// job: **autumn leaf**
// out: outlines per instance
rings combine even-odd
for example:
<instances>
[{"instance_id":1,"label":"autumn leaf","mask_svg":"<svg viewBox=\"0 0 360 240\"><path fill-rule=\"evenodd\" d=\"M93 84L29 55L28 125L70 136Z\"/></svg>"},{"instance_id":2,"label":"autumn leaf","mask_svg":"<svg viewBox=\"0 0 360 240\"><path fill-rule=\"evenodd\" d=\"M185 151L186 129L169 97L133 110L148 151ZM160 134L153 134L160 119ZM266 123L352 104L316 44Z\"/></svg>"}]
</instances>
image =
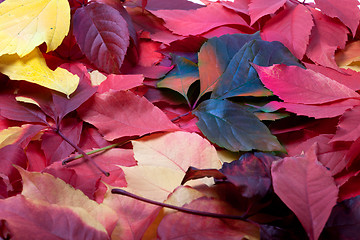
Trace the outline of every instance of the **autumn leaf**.
<instances>
[{"instance_id":1,"label":"autumn leaf","mask_svg":"<svg viewBox=\"0 0 360 240\"><path fill-rule=\"evenodd\" d=\"M253 114L244 107L238 104L225 100L210 99L202 103L194 110L194 114L200 119L197 125L207 138L211 141L231 151L249 151L253 149L257 149L265 151L282 151L282 148L276 137L272 135L266 126Z\"/></svg>"},{"instance_id":2,"label":"autumn leaf","mask_svg":"<svg viewBox=\"0 0 360 240\"><path fill-rule=\"evenodd\" d=\"M84 7L78 8L73 16L74 30L74 34L82 51L92 63L100 69L108 73L113 73L120 74L120 69L124 60L127 49L129 45L129 32L126 21L122 16L119 11L108 5L95 2L92 2Z\"/></svg>"},{"instance_id":3,"label":"autumn leaf","mask_svg":"<svg viewBox=\"0 0 360 240\"><path fill-rule=\"evenodd\" d=\"M15 54L13 55L6 55L0 56L0 72L8 76L12 80L23 80L43 86L63 93L69 97L71 93L75 91L78 85L80 78L70 73L66 70L62 68L58 68L53 71L46 64L45 60L42 55L39 49L37 48L32 51L32 52L25 56L21 58Z\"/></svg>"},{"instance_id":4,"label":"autumn leaf","mask_svg":"<svg viewBox=\"0 0 360 240\"><path fill-rule=\"evenodd\" d=\"M94 98L83 105L79 112L83 120L92 124L97 127L107 140L113 140L125 136L143 135L149 133L161 131L171 131L178 130L178 127L171 122L162 111L153 105L147 100L129 91L116 91L111 92L106 92L102 94L95 94Z\"/></svg>"},{"instance_id":5,"label":"autumn leaf","mask_svg":"<svg viewBox=\"0 0 360 240\"><path fill-rule=\"evenodd\" d=\"M306 155L294 157L288 157L273 163L271 172L273 181L274 191L282 200L296 215L306 231L310 239L318 239L319 236L324 227L333 207L335 206L338 192L338 188L335 183L328 170L318 162L313 148L308 151Z\"/></svg>"},{"instance_id":6,"label":"autumn leaf","mask_svg":"<svg viewBox=\"0 0 360 240\"><path fill-rule=\"evenodd\" d=\"M9 54L16 54L21 57L23 57L33 51L38 46L45 42L47 45L47 51L53 51L59 46L64 38L68 33L70 25L70 7L68 1L64 0L23 0L19 1L15 0L6 0L0 4L0 22L2 23L0 27L0 47L1 45L0 55Z\"/></svg>"},{"instance_id":7,"label":"autumn leaf","mask_svg":"<svg viewBox=\"0 0 360 240\"><path fill-rule=\"evenodd\" d=\"M249 25L252 25L260 18L268 14L272 14L273 13L285 4L286 0L277 1L275 0L268 1L260 0L254 0L249 3L249 14L251 18L251 24Z\"/></svg>"}]
</instances>

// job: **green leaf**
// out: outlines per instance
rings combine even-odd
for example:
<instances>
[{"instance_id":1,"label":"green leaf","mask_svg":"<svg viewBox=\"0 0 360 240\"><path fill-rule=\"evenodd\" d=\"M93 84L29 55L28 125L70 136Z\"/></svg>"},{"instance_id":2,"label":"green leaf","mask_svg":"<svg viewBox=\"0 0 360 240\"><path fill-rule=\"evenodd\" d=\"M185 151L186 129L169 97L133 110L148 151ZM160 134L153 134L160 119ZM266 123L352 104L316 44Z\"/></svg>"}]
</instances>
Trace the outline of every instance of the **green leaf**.
<instances>
[{"instance_id":1,"label":"green leaf","mask_svg":"<svg viewBox=\"0 0 360 240\"><path fill-rule=\"evenodd\" d=\"M240 105L227 100L215 99L210 99L201 103L193 112L199 119L197 125L199 128L208 139L214 143L231 151L250 151L254 149L265 151L283 151L284 149L278 141L275 136L272 135L267 127L252 113L248 111L246 107Z\"/></svg>"},{"instance_id":2,"label":"green leaf","mask_svg":"<svg viewBox=\"0 0 360 240\"><path fill-rule=\"evenodd\" d=\"M211 98L217 98L222 99L237 96L266 96L271 95L271 92L265 88L261 82L255 69L250 64L251 62L261 66L270 66L274 64L297 65L295 66L303 67L297 58L293 56L291 52L281 43L276 41L271 42L260 40L252 40L244 45L233 57L224 73L220 77L212 93Z\"/></svg>"}]
</instances>

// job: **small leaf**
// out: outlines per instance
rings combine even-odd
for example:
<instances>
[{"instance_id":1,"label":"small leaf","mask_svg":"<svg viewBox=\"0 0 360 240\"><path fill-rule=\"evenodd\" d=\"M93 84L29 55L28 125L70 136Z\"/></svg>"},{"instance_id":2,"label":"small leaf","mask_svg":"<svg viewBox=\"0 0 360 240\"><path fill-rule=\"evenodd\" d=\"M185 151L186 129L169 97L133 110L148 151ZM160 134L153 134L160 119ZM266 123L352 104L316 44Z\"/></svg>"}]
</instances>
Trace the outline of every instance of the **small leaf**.
<instances>
[{"instance_id":1,"label":"small leaf","mask_svg":"<svg viewBox=\"0 0 360 240\"><path fill-rule=\"evenodd\" d=\"M58 68L53 71L47 66L44 58L42 54L38 48L37 48L27 55L21 58L17 54L11 55L4 55L0 57L0 72L8 76L12 80L23 80L40 85L41 86L61 92L68 96L75 91L78 85L79 81L79 77L70 73L66 70L62 68Z\"/></svg>"},{"instance_id":2,"label":"small leaf","mask_svg":"<svg viewBox=\"0 0 360 240\"><path fill-rule=\"evenodd\" d=\"M34 48L40 45L44 42L47 44L47 51L55 50L62 42L64 38L68 33L70 25L70 7L67 0L7 0L0 4L0 22L2 23L0 27L0 55L7 54L16 54L21 57L23 57L34 50Z\"/></svg>"},{"instance_id":3,"label":"small leaf","mask_svg":"<svg viewBox=\"0 0 360 240\"><path fill-rule=\"evenodd\" d=\"M360 106L355 106L355 107L346 111L341 117L339 121L338 128L335 135L331 141L331 142L338 141L353 141L357 140L360 134L360 127L358 122L360 114Z\"/></svg>"},{"instance_id":4,"label":"small leaf","mask_svg":"<svg viewBox=\"0 0 360 240\"><path fill-rule=\"evenodd\" d=\"M251 65L251 63L263 66L270 66L274 64L280 63L288 65L295 65L301 67L303 66L299 62L283 44L279 42L270 42L259 40L252 40L244 45L234 56L231 60L226 70L219 79L211 96L211 98L227 98L237 96L261 96L272 95L268 90L264 88L255 70Z\"/></svg>"},{"instance_id":5,"label":"small leaf","mask_svg":"<svg viewBox=\"0 0 360 240\"><path fill-rule=\"evenodd\" d=\"M73 17L74 29L74 33L81 50L92 63L100 69L108 73L114 73L119 74L123 62L129 45L129 33L126 21L116 9L108 5L95 2L91 2L91 3L81 8L77 9Z\"/></svg>"},{"instance_id":6,"label":"small leaf","mask_svg":"<svg viewBox=\"0 0 360 240\"><path fill-rule=\"evenodd\" d=\"M197 125L207 138L218 145L232 151L251 151L252 149L256 149L264 151L282 151L283 149L276 137L272 135L267 127L253 114L246 110L246 108L238 104L225 100L210 99L201 103L193 112L199 119Z\"/></svg>"},{"instance_id":7,"label":"small leaf","mask_svg":"<svg viewBox=\"0 0 360 240\"><path fill-rule=\"evenodd\" d=\"M166 75L166 77L157 83L157 87L162 88L169 88L178 92L182 95L188 100L187 94L190 86L194 82L199 79L199 71L197 65L191 61L183 57L175 55L172 55L172 62L175 66L173 70Z\"/></svg>"},{"instance_id":8,"label":"small leaf","mask_svg":"<svg viewBox=\"0 0 360 240\"><path fill-rule=\"evenodd\" d=\"M257 20L266 15L274 13L285 4L286 0L252 0L249 4L249 14L251 18L251 24L249 25L253 25Z\"/></svg>"}]
</instances>

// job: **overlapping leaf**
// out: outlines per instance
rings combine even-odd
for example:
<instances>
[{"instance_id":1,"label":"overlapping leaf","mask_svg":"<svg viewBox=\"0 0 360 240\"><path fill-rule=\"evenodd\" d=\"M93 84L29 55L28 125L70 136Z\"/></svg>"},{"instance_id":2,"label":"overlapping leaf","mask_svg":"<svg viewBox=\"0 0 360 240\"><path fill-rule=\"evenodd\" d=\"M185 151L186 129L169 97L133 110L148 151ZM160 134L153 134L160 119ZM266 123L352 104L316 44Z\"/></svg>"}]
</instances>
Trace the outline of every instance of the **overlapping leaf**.
<instances>
[{"instance_id":1,"label":"overlapping leaf","mask_svg":"<svg viewBox=\"0 0 360 240\"><path fill-rule=\"evenodd\" d=\"M195 109L194 114L199 118L199 122L197 124L200 129L209 140L220 146L232 151L251 151L252 149L256 149L264 151L281 151L282 149L281 144L277 141L276 137L272 135L266 126L254 115L241 105L225 100L210 99L202 103Z\"/></svg>"},{"instance_id":2,"label":"overlapping leaf","mask_svg":"<svg viewBox=\"0 0 360 240\"><path fill-rule=\"evenodd\" d=\"M45 42L47 45L47 51L55 50L61 43L64 38L68 33L70 26L70 7L68 1L64 0L24 0L20 1L14 0L7 0L0 4L0 20L1 24L0 29L0 55L9 54L16 54L21 57L23 57L34 50L34 48Z\"/></svg>"},{"instance_id":3,"label":"overlapping leaf","mask_svg":"<svg viewBox=\"0 0 360 240\"><path fill-rule=\"evenodd\" d=\"M124 60L129 44L129 33L126 21L118 11L109 5L94 2L84 7L77 9L73 17L74 29L74 34L82 51L92 63L100 69L108 73L120 73L120 69Z\"/></svg>"}]
</instances>

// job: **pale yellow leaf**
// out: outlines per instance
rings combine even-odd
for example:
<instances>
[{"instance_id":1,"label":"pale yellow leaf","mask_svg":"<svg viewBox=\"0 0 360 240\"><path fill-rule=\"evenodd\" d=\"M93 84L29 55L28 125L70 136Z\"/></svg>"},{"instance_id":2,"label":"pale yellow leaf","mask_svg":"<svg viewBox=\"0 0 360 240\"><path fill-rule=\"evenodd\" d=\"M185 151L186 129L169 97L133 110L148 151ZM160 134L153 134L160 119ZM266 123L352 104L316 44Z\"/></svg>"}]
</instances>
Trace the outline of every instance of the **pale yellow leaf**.
<instances>
[{"instance_id":1,"label":"pale yellow leaf","mask_svg":"<svg viewBox=\"0 0 360 240\"><path fill-rule=\"evenodd\" d=\"M76 212L88 225L102 231L111 230L117 220L117 213L108 206L104 204L100 204L88 198L82 191L74 189L73 187L62 180L46 173L29 172L19 167L17 167L23 179L23 188L22 195L34 202L46 203L53 204L69 208Z\"/></svg>"},{"instance_id":2,"label":"pale yellow leaf","mask_svg":"<svg viewBox=\"0 0 360 240\"><path fill-rule=\"evenodd\" d=\"M40 107L39 103L37 102L33 99L28 97L18 96L14 98L16 99L16 101L20 102L33 104L39 107Z\"/></svg>"},{"instance_id":3,"label":"pale yellow leaf","mask_svg":"<svg viewBox=\"0 0 360 240\"><path fill-rule=\"evenodd\" d=\"M336 53L335 58L337 65L342 68L350 68L354 70L356 70L349 66L354 62L356 62L360 61L360 41L356 41L346 45L345 49L341 50Z\"/></svg>"},{"instance_id":4,"label":"pale yellow leaf","mask_svg":"<svg viewBox=\"0 0 360 240\"><path fill-rule=\"evenodd\" d=\"M47 51L55 50L61 43L64 38L68 33L70 24L70 7L67 0L6 0L0 4L0 56L4 54L17 54L22 57L28 54L36 47L40 45L44 42L47 44Z\"/></svg>"},{"instance_id":5,"label":"pale yellow leaf","mask_svg":"<svg viewBox=\"0 0 360 240\"><path fill-rule=\"evenodd\" d=\"M10 127L6 129L1 130L0 133L0 148L2 148L8 145L10 145L16 142L17 139L22 135L23 129L22 127L18 127L14 126L15 127Z\"/></svg>"},{"instance_id":6,"label":"pale yellow leaf","mask_svg":"<svg viewBox=\"0 0 360 240\"><path fill-rule=\"evenodd\" d=\"M107 76L106 76L97 70L95 70L89 73L92 86L97 86L101 84L101 83L107 79Z\"/></svg>"},{"instance_id":7,"label":"pale yellow leaf","mask_svg":"<svg viewBox=\"0 0 360 240\"><path fill-rule=\"evenodd\" d=\"M43 86L63 93L68 96L75 91L78 85L79 81L79 77L67 71L66 69L58 68L53 71L47 66L44 58L38 48L36 48L29 54L22 58L19 58L16 54L10 55L4 55L0 57L0 72L8 76L12 80L23 80Z\"/></svg>"}]
</instances>

